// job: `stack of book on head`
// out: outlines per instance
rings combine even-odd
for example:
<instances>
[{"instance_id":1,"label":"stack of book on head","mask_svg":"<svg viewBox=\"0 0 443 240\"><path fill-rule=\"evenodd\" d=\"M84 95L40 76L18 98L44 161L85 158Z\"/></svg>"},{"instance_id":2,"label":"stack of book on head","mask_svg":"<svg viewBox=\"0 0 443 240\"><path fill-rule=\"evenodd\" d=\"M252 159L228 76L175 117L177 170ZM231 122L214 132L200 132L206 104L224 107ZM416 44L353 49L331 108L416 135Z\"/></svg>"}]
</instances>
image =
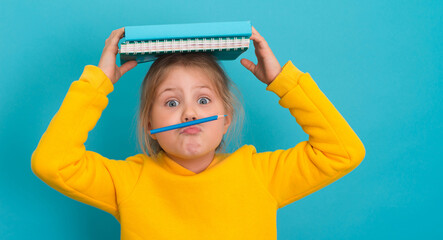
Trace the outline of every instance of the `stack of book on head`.
<instances>
[{"instance_id":1,"label":"stack of book on head","mask_svg":"<svg viewBox=\"0 0 443 240\"><path fill-rule=\"evenodd\" d=\"M139 63L153 61L161 55L178 52L208 52L212 54L219 60L234 60L249 48L250 38L252 31L251 21L238 21L236 22L223 22L201 23L153 25L131 26L125 26L125 35L119 47L120 63L122 64L128 61L135 60Z\"/></svg>"}]
</instances>

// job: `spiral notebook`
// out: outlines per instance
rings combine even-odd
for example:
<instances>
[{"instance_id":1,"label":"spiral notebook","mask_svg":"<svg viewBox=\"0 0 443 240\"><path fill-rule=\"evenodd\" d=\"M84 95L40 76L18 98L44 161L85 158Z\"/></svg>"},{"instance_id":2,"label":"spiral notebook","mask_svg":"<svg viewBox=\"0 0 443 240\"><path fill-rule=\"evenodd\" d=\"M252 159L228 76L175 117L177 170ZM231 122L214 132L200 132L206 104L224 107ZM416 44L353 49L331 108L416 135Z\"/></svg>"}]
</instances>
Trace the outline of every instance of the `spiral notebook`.
<instances>
[{"instance_id":1,"label":"spiral notebook","mask_svg":"<svg viewBox=\"0 0 443 240\"><path fill-rule=\"evenodd\" d=\"M250 38L252 31L251 21L237 21L235 22L221 22L199 23L177 24L130 26L125 27L125 35L119 45L120 63L123 64L128 61L135 60L139 63L153 61L161 55L176 52L208 52L212 54L219 60L234 60L249 48Z\"/></svg>"}]
</instances>

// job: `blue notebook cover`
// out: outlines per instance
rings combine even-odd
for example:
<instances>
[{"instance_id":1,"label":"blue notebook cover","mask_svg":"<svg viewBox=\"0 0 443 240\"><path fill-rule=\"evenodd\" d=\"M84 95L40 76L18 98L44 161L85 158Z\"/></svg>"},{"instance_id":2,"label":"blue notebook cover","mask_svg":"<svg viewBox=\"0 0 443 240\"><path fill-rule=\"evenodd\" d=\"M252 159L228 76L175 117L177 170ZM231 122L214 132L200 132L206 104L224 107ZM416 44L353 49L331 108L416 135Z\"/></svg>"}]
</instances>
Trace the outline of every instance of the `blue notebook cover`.
<instances>
[{"instance_id":1,"label":"blue notebook cover","mask_svg":"<svg viewBox=\"0 0 443 240\"><path fill-rule=\"evenodd\" d=\"M202 23L175 24L155 25L133 26L125 27L125 41L135 41L165 39L196 38L211 37L236 37L251 36L252 32L252 27L250 21L238 21L236 22L224 22Z\"/></svg>"},{"instance_id":2,"label":"blue notebook cover","mask_svg":"<svg viewBox=\"0 0 443 240\"><path fill-rule=\"evenodd\" d=\"M229 22L192 23L182 24L145 25L139 26L125 26L125 36L121 41L121 45L137 42L146 41L169 41L181 39L188 39L225 38L229 39L238 38L249 38L252 34L252 26L250 21L233 21ZM172 52L158 52L146 53L120 53L120 60L121 64L131 60L136 60L138 63L154 61L158 56ZM218 60L234 60L249 48L235 48L237 49L223 50L204 50L209 53L213 54Z\"/></svg>"}]
</instances>

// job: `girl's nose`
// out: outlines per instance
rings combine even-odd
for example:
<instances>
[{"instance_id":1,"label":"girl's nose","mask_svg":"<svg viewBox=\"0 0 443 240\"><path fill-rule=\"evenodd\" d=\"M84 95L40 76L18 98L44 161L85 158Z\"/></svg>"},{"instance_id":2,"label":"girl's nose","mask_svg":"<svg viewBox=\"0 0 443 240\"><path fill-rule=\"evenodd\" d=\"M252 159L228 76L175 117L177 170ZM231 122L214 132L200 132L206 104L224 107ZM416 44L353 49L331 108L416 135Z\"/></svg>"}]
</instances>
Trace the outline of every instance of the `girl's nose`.
<instances>
[{"instance_id":1,"label":"girl's nose","mask_svg":"<svg viewBox=\"0 0 443 240\"><path fill-rule=\"evenodd\" d=\"M185 117L185 118L186 123L188 121L192 121L198 119L194 116L190 117Z\"/></svg>"},{"instance_id":2,"label":"girl's nose","mask_svg":"<svg viewBox=\"0 0 443 240\"><path fill-rule=\"evenodd\" d=\"M186 108L184 110L183 114L183 118L184 122L196 120L197 119L197 115L193 107L191 106L186 106Z\"/></svg>"}]
</instances>

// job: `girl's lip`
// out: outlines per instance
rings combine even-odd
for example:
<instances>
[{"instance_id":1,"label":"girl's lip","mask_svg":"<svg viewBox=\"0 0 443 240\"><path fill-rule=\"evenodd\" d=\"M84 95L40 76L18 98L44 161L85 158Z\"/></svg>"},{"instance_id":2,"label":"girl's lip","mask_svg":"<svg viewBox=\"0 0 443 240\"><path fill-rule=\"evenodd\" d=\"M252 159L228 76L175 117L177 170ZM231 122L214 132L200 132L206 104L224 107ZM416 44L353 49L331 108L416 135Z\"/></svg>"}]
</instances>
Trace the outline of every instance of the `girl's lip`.
<instances>
[{"instance_id":1,"label":"girl's lip","mask_svg":"<svg viewBox=\"0 0 443 240\"><path fill-rule=\"evenodd\" d=\"M187 127L183 129L182 130L180 133L189 134L195 134L200 132L202 130L199 127L195 126L189 126L191 127Z\"/></svg>"}]
</instances>

